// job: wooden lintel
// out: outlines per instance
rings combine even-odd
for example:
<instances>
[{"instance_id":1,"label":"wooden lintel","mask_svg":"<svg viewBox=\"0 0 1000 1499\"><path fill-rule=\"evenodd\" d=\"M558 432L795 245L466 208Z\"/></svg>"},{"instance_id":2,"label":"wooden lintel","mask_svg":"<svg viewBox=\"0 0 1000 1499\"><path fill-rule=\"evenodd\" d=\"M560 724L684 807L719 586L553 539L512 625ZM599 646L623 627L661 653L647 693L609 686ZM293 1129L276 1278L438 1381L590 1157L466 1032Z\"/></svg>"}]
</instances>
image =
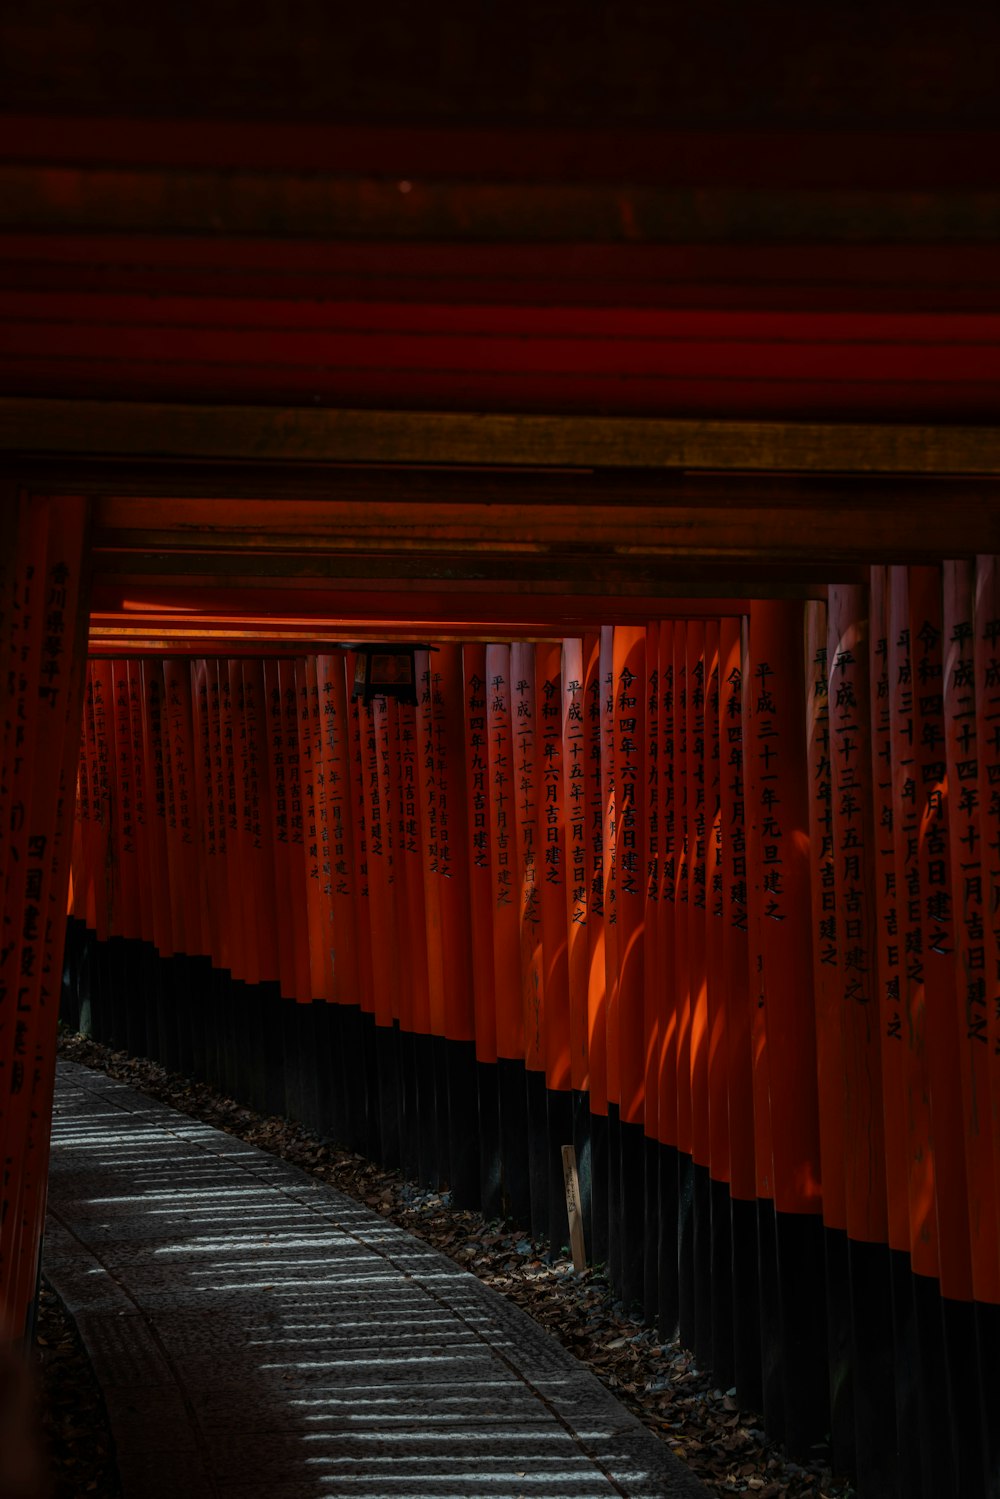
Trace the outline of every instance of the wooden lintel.
<instances>
[{"instance_id":1,"label":"wooden lintel","mask_svg":"<svg viewBox=\"0 0 1000 1499\"><path fill-rule=\"evenodd\" d=\"M258 236L280 231L290 237L322 240L606 243L610 242L683 243L994 243L1000 199L990 188L935 190L858 190L849 185L819 191L809 188L560 182L400 179L397 173L362 174L181 168L0 163L0 227L24 230Z\"/></svg>"},{"instance_id":2,"label":"wooden lintel","mask_svg":"<svg viewBox=\"0 0 1000 1499\"><path fill-rule=\"evenodd\" d=\"M620 469L868 475L1000 476L1000 426L939 426L678 420L650 418L219 406L8 398L0 400L0 452L22 456L202 460L222 462L481 465L541 469Z\"/></svg>"}]
</instances>

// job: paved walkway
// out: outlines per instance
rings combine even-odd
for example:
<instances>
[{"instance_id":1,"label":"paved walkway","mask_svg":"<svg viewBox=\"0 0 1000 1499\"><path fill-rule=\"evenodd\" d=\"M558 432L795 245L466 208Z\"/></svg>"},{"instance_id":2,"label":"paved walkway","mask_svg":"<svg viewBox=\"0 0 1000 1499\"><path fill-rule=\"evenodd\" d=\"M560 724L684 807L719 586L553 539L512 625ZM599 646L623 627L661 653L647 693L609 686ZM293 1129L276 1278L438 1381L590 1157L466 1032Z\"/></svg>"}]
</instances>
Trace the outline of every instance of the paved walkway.
<instances>
[{"instance_id":1,"label":"paved walkway","mask_svg":"<svg viewBox=\"0 0 1000 1499\"><path fill-rule=\"evenodd\" d=\"M300 1170L89 1069L62 1062L57 1092L44 1271L76 1318L110 1408L126 1499L375 1499L526 1499L535 1495L559 1499L707 1499L704 1487L573 1358L516 1308L429 1246Z\"/></svg>"}]
</instances>

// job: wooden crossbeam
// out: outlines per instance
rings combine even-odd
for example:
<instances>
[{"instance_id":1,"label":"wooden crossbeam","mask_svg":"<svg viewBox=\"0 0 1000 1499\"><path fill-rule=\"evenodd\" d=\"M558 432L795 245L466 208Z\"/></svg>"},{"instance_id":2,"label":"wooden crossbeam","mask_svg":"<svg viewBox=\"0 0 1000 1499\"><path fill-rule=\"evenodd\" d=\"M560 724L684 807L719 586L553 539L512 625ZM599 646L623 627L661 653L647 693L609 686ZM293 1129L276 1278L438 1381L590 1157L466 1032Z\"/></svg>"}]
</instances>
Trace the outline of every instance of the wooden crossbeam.
<instances>
[{"instance_id":1,"label":"wooden crossbeam","mask_svg":"<svg viewBox=\"0 0 1000 1499\"><path fill-rule=\"evenodd\" d=\"M737 472L916 475L1000 475L1000 427L676 420L648 418L254 407L6 398L0 400L0 452L34 455L77 455L299 463L486 464L517 468L605 468Z\"/></svg>"}]
</instances>

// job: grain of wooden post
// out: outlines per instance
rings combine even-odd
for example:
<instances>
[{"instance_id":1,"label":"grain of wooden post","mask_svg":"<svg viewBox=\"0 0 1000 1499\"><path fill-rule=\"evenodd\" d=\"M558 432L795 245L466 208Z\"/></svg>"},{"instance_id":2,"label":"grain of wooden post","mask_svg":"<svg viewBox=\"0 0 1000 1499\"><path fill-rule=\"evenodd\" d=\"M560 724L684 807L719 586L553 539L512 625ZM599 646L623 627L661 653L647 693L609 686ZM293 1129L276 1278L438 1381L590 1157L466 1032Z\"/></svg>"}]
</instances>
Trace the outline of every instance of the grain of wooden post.
<instances>
[{"instance_id":1,"label":"grain of wooden post","mask_svg":"<svg viewBox=\"0 0 1000 1499\"><path fill-rule=\"evenodd\" d=\"M578 1173L574 1147L570 1145L563 1145L562 1154L567 1210L572 1258L575 1271L580 1272L586 1268L586 1255L582 1214L580 1206Z\"/></svg>"}]
</instances>

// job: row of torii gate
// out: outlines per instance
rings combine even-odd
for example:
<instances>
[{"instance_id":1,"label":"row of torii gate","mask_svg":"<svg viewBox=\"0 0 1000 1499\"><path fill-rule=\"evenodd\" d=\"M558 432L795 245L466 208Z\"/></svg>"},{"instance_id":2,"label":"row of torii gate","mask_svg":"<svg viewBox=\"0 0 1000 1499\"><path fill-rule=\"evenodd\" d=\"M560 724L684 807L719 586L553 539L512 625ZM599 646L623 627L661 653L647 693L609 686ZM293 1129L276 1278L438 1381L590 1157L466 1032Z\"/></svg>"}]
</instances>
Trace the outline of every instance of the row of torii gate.
<instances>
[{"instance_id":1,"label":"row of torii gate","mask_svg":"<svg viewBox=\"0 0 1000 1499\"><path fill-rule=\"evenodd\" d=\"M630 520L651 557L682 506L666 489L655 507L625 492L619 512L519 510L497 521L471 496L438 508L440 554L463 562L432 585L405 577L407 545L386 551L385 515L409 502L389 492L367 518L347 501L61 496L23 485L3 510L2 603L4 943L0 955L4 1193L0 1248L5 1337L23 1336L38 1282L58 1008L78 1023L82 954L94 1033L168 1061L454 1187L458 1197L559 1240L566 1230L559 1147L576 1144L591 1255L608 1259L618 1293L668 1334L675 1327L797 1453L832 1431L835 1452L869 1496L933 1475L936 1493L995 1493L1000 1143L998 952L998 526L989 499L942 517L937 496L915 480L913 509L928 525L917 546L899 536L898 480L875 496L865 526L825 565L815 553L829 518L806 529L782 575L767 553L787 543L787 502L755 501L757 577L747 566L745 482L733 477L689 533L688 577L720 543L717 521L731 504L735 540L717 593L685 598L679 563L645 563L641 590L627 583ZM416 702L351 700L359 639L415 645ZM485 542L500 555L562 558L548 586L501 579L470 586ZM600 594L583 577L580 531L611 546ZM387 562L390 579L335 578L347 536L371 575ZM407 1158L407 1130L438 1141ZM651 422L654 442L696 440ZM266 1054L284 1056L284 1075L268 1078Z\"/></svg>"}]
</instances>

